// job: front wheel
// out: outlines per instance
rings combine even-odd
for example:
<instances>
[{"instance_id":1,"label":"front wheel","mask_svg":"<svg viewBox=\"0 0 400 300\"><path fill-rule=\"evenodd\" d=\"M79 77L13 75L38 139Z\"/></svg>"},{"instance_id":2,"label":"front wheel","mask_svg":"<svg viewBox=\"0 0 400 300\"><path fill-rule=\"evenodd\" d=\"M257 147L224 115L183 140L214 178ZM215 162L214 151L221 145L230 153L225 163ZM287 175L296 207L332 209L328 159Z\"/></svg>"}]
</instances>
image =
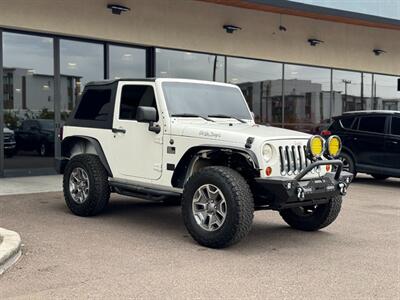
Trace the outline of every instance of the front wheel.
<instances>
[{"instance_id":1,"label":"front wheel","mask_svg":"<svg viewBox=\"0 0 400 300\"><path fill-rule=\"evenodd\" d=\"M341 209L342 200L342 196L338 196L331 199L328 203L319 205L299 207L281 210L280 214L284 221L293 228L296 229L306 231L315 231L323 228L329 225L334 222L338 215Z\"/></svg>"},{"instance_id":2,"label":"front wheel","mask_svg":"<svg viewBox=\"0 0 400 300\"><path fill-rule=\"evenodd\" d=\"M252 194L247 183L239 173L229 168L221 166L214 166L212 167L206 167L193 175L186 184L184 189L182 203L182 213L185 226L193 238L200 244L207 247L216 248L223 248L238 242L247 235L251 228L254 210L254 202Z\"/></svg>"},{"instance_id":3,"label":"front wheel","mask_svg":"<svg viewBox=\"0 0 400 300\"><path fill-rule=\"evenodd\" d=\"M63 184L64 198L69 209L75 214L81 216L90 216L98 214L105 209L109 201L110 195L110 188L108 182L108 175L99 158L95 155L84 154L75 156L68 162L64 173Z\"/></svg>"},{"instance_id":4,"label":"front wheel","mask_svg":"<svg viewBox=\"0 0 400 300\"><path fill-rule=\"evenodd\" d=\"M339 158L343 163L343 170L351 173L354 175L354 179L356 177L357 173L355 166L355 163L353 159L349 154L342 152L341 154L340 152Z\"/></svg>"}]
</instances>

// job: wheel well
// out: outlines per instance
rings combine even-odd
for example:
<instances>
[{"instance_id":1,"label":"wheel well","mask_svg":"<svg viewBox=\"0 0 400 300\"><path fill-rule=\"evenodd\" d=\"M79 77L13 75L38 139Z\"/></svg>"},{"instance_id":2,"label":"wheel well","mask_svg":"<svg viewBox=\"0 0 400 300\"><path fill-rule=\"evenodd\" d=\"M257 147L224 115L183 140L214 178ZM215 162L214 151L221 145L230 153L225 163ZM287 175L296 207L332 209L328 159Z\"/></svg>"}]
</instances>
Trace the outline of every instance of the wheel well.
<instances>
[{"instance_id":1,"label":"wheel well","mask_svg":"<svg viewBox=\"0 0 400 300\"><path fill-rule=\"evenodd\" d=\"M82 136L72 136L64 139L61 144L61 156L65 158L70 159L76 155L85 154L90 154L97 155L108 173L109 176L112 177L112 173L102 148L99 142L95 139L90 137Z\"/></svg>"},{"instance_id":2,"label":"wheel well","mask_svg":"<svg viewBox=\"0 0 400 300\"><path fill-rule=\"evenodd\" d=\"M251 179L259 176L258 169L258 164L247 152L236 149L226 148L195 147L187 151L183 156L175 169L171 183L173 187L182 188L190 176L201 169L208 166L227 166L237 171L246 179Z\"/></svg>"}]
</instances>

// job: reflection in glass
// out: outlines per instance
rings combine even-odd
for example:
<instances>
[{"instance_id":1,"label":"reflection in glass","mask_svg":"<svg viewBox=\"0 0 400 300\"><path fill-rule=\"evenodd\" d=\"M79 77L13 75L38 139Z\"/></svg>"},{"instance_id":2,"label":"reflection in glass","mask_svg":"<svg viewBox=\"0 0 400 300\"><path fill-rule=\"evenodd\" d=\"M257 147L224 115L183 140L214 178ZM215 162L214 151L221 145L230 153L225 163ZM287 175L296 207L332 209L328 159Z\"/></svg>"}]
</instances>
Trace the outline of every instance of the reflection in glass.
<instances>
[{"instance_id":1,"label":"reflection in glass","mask_svg":"<svg viewBox=\"0 0 400 300\"><path fill-rule=\"evenodd\" d=\"M4 112L5 128L4 132L5 152L6 156L5 165L6 170L13 170L13 172L20 170L31 172L35 169L53 168L53 160L50 156L54 154L54 87L53 64L53 42L51 38L4 32L3 37L3 45L4 71L2 75L4 82ZM45 127L40 126L45 123Z\"/></svg>"},{"instance_id":2,"label":"reflection in glass","mask_svg":"<svg viewBox=\"0 0 400 300\"><path fill-rule=\"evenodd\" d=\"M400 111L400 93L397 89L398 85L398 77L393 76L381 75L374 74L373 87L373 101L372 108L376 110L395 110Z\"/></svg>"},{"instance_id":3,"label":"reflection in glass","mask_svg":"<svg viewBox=\"0 0 400 300\"><path fill-rule=\"evenodd\" d=\"M366 109L367 105L365 99L362 99L361 90L362 92L361 83L361 73L357 72L346 71L338 70L333 70L333 89L332 93L333 97L333 116L341 115L344 112L350 111L354 111Z\"/></svg>"},{"instance_id":4,"label":"reflection in glass","mask_svg":"<svg viewBox=\"0 0 400 300\"><path fill-rule=\"evenodd\" d=\"M85 85L89 82L104 79L104 66L103 45L94 43L81 42L69 40L60 40L60 62L61 84L61 116L62 120L66 120L72 110L75 106L82 92Z\"/></svg>"},{"instance_id":5,"label":"reflection in glass","mask_svg":"<svg viewBox=\"0 0 400 300\"><path fill-rule=\"evenodd\" d=\"M224 57L222 56L213 55L190 52L161 49L156 49L156 77L178 78L182 78L204 80L224 82Z\"/></svg>"},{"instance_id":6,"label":"reflection in glass","mask_svg":"<svg viewBox=\"0 0 400 300\"><path fill-rule=\"evenodd\" d=\"M110 79L129 78L146 78L146 53L145 49L141 49L128 47L116 46L110 45L109 50L110 75Z\"/></svg>"},{"instance_id":7,"label":"reflection in glass","mask_svg":"<svg viewBox=\"0 0 400 300\"><path fill-rule=\"evenodd\" d=\"M263 124L267 123L276 126L281 126L282 118L282 64L270 62L255 60L227 57L227 82L236 84L241 88L250 108L255 115L255 122Z\"/></svg>"},{"instance_id":8,"label":"reflection in glass","mask_svg":"<svg viewBox=\"0 0 400 300\"><path fill-rule=\"evenodd\" d=\"M292 65L285 65L284 93L285 97L284 127L305 132L309 132L313 133L318 132L329 124L331 112L330 105L330 69Z\"/></svg>"}]
</instances>

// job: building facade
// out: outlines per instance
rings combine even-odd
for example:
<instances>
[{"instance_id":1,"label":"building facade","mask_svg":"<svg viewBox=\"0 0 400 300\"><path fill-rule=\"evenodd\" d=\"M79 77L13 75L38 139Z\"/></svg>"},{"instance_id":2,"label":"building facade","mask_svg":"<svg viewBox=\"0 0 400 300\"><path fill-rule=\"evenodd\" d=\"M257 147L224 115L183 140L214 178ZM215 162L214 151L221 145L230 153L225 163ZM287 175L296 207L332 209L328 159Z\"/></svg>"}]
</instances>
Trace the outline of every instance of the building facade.
<instances>
[{"instance_id":1,"label":"building facade","mask_svg":"<svg viewBox=\"0 0 400 300\"><path fill-rule=\"evenodd\" d=\"M39 0L35 1L5 0L0 2L0 75L0 141L4 126L18 133L20 124L27 119L44 118L54 120L55 135L75 105L84 86L89 81L114 78L173 77L212 80L237 84L241 89L258 122L313 133L327 125L332 117L353 110L381 109L400 110L400 94L398 86L400 74L400 20L360 14L287 1L265 0L122 0L117 2L130 10L114 15L107 5L116 3L103 0ZM6 157L0 149L0 174L9 176L53 172L53 157L39 157L36 152L18 151L14 157ZM59 142L55 140L54 155L59 155ZM240 27L231 34L228 25Z\"/></svg>"}]
</instances>

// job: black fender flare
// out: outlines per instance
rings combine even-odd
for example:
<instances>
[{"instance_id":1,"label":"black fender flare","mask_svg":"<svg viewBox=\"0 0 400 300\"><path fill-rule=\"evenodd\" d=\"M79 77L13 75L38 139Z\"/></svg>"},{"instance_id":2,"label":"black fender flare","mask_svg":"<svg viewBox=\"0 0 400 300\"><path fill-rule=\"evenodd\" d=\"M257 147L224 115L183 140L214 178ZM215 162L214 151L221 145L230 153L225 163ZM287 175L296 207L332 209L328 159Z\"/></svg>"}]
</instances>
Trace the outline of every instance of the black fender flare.
<instances>
[{"instance_id":1,"label":"black fender flare","mask_svg":"<svg viewBox=\"0 0 400 300\"><path fill-rule=\"evenodd\" d=\"M187 174L186 174L190 167L190 166L196 158L196 156L200 151L205 150L215 150L230 151L242 154L248 155L250 158L253 165L254 169L259 170L260 166L256 154L252 150L244 148L233 146L222 145L214 144L202 144L189 148L180 159L174 171L171 182L172 186L178 186L182 185L181 180L185 178Z\"/></svg>"},{"instance_id":2,"label":"black fender flare","mask_svg":"<svg viewBox=\"0 0 400 300\"><path fill-rule=\"evenodd\" d=\"M88 142L93 145L100 160L107 172L110 177L114 177L113 176L112 172L105 155L101 145L98 140L92 137L80 135L75 135L77 136L69 136L62 140L61 145L61 156L64 157L69 158L69 150L71 149L72 145L78 142L83 140Z\"/></svg>"},{"instance_id":3,"label":"black fender flare","mask_svg":"<svg viewBox=\"0 0 400 300\"><path fill-rule=\"evenodd\" d=\"M356 156L354 154L348 147L344 146L342 146L342 148L341 153L345 153L351 156L353 160L355 167L357 163L356 159ZM339 155L340 157L340 154Z\"/></svg>"}]
</instances>

